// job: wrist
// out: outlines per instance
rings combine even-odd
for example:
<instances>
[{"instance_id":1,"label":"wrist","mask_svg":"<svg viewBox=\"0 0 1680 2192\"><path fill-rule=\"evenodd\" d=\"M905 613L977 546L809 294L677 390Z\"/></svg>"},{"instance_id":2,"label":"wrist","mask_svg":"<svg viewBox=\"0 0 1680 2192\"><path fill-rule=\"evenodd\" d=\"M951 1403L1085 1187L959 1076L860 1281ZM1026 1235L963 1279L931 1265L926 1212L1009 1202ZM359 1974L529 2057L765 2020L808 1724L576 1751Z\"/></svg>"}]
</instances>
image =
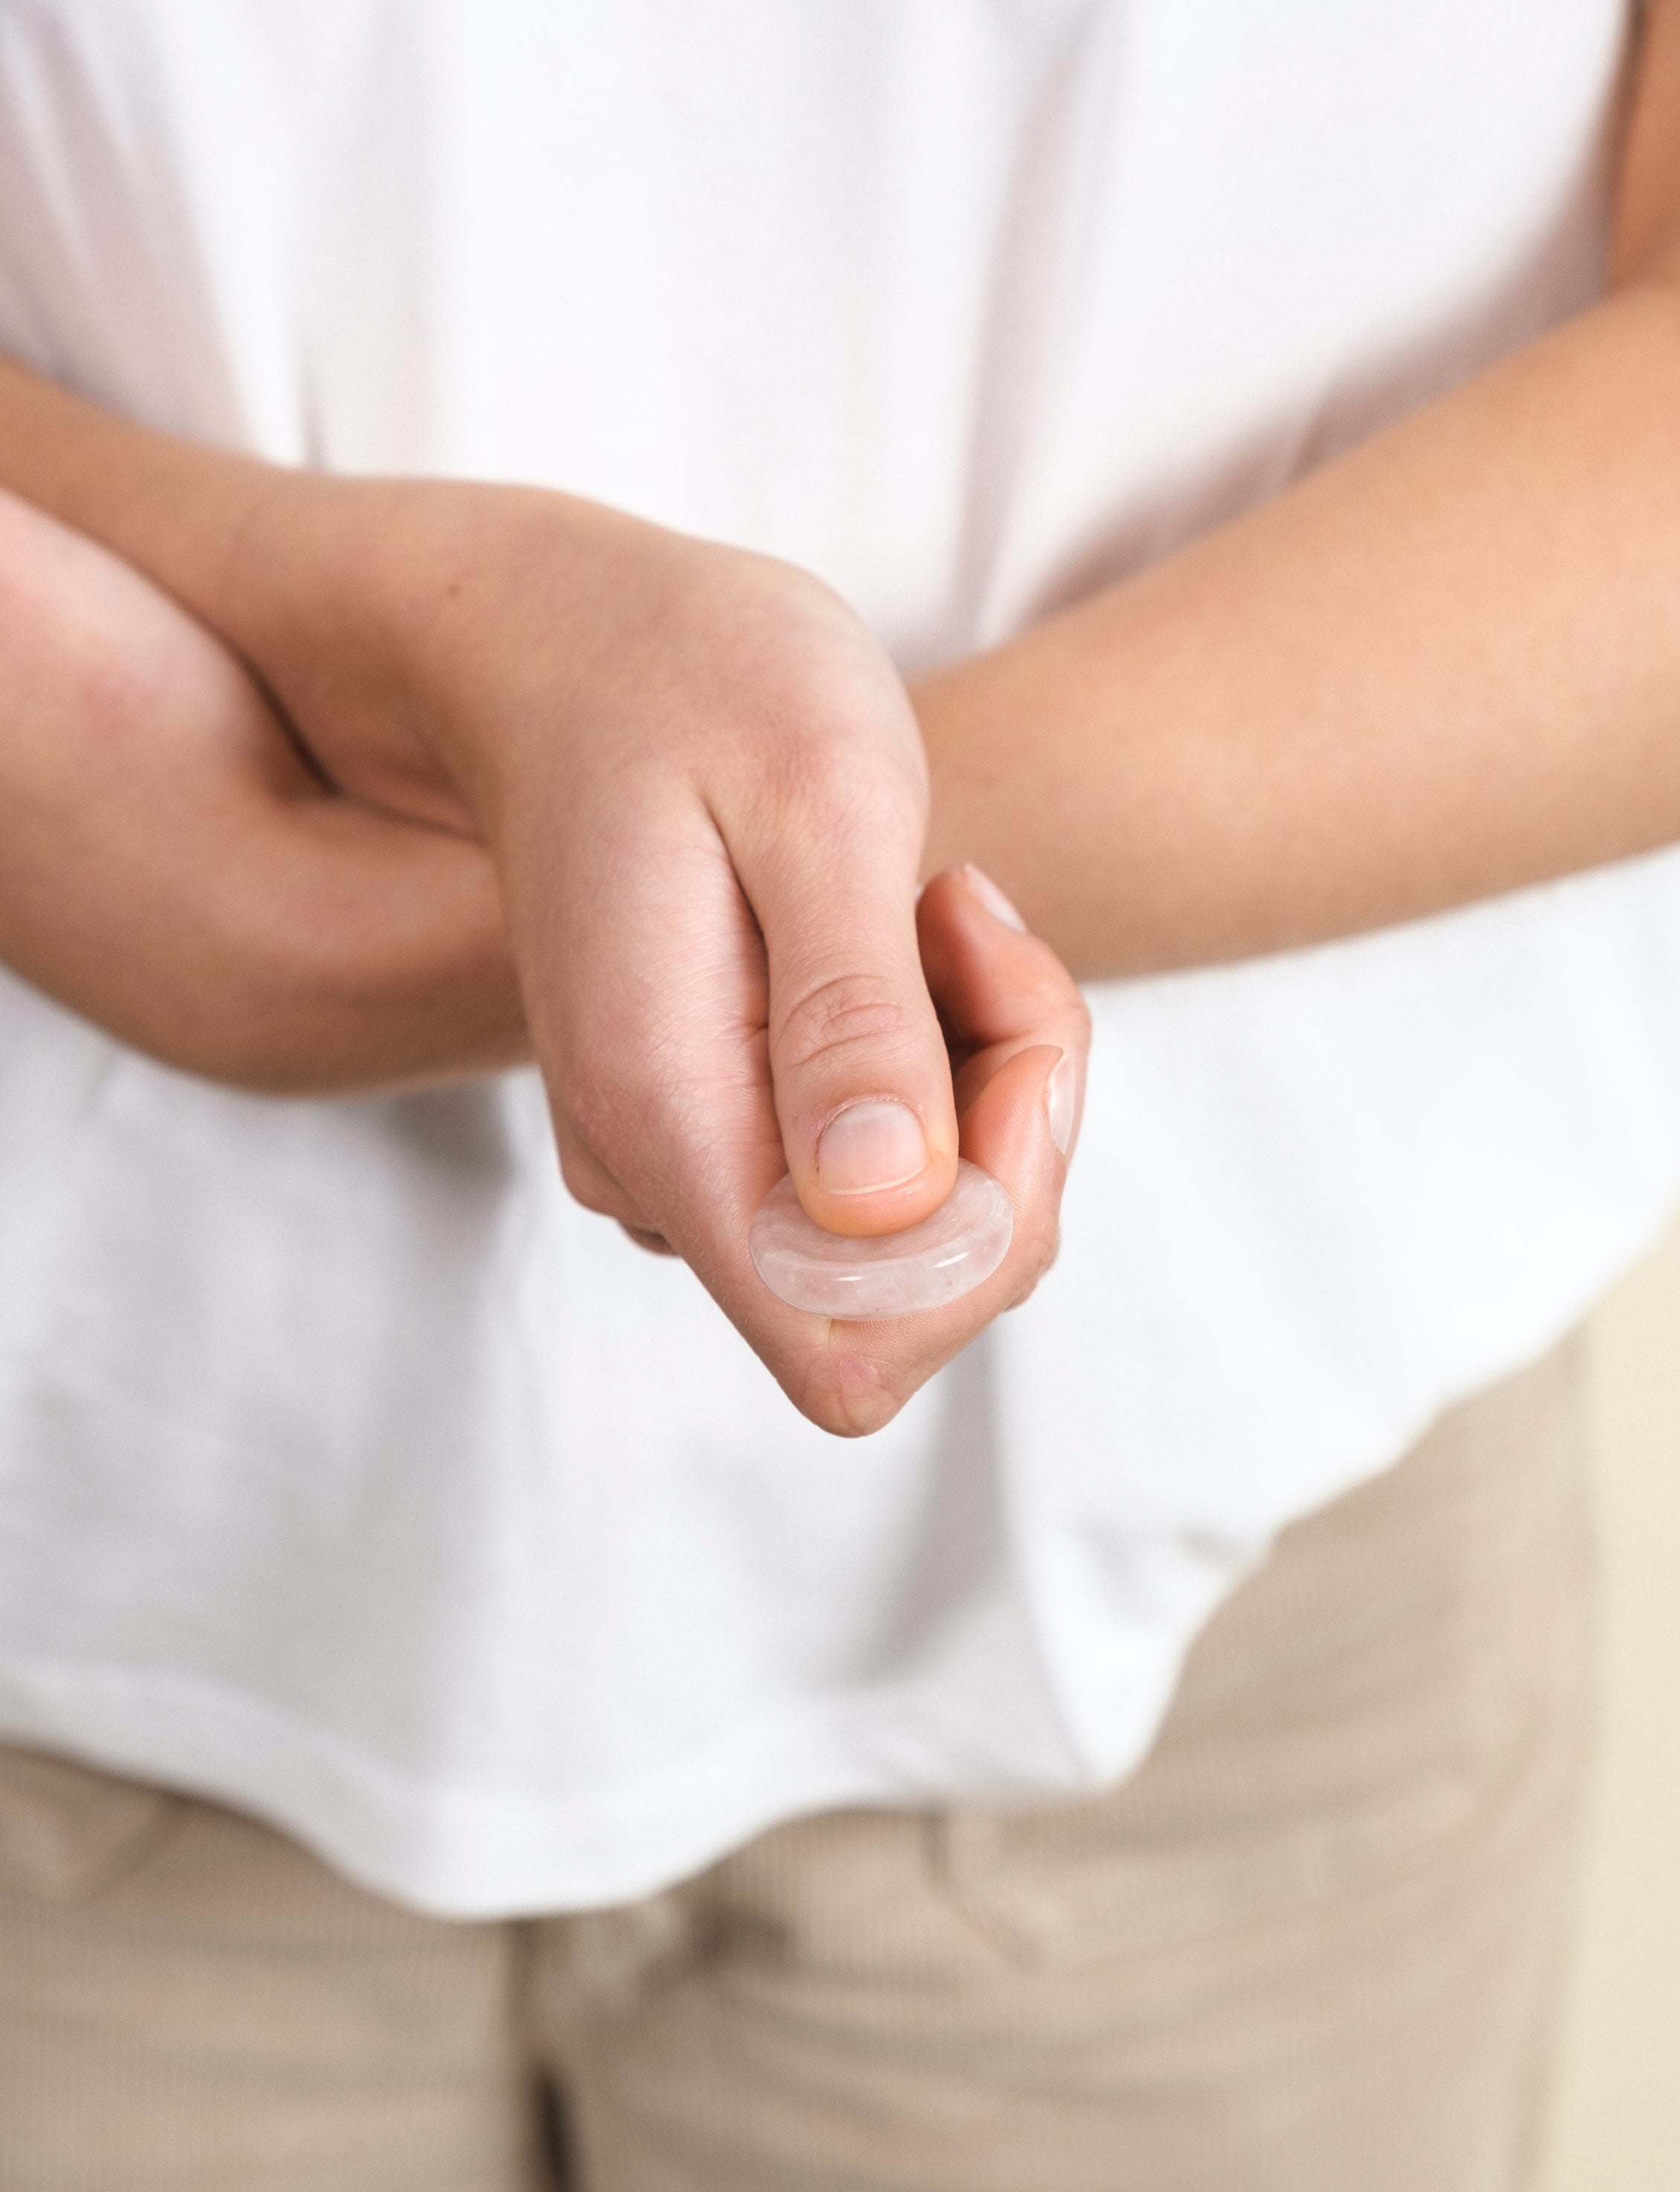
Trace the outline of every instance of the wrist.
<instances>
[{"instance_id":1,"label":"wrist","mask_svg":"<svg viewBox=\"0 0 1680 2192\"><path fill-rule=\"evenodd\" d=\"M555 772L578 760L572 728L599 720L630 668L639 674L671 645L690 606L697 557L722 553L637 518L558 491L493 483L417 481L374 483L375 504L358 512L345 583L361 587L366 639L387 673L387 702L478 833L493 844Z\"/></svg>"},{"instance_id":2,"label":"wrist","mask_svg":"<svg viewBox=\"0 0 1680 2192\"><path fill-rule=\"evenodd\" d=\"M471 786L457 773L461 756L447 733L447 694L440 660L449 607L447 557L436 536L448 532L448 490L426 481L366 479L275 468L234 541L210 621L248 658L322 773L350 796L410 819L470 832L476 826Z\"/></svg>"},{"instance_id":3,"label":"wrist","mask_svg":"<svg viewBox=\"0 0 1680 2192\"><path fill-rule=\"evenodd\" d=\"M160 586L246 661L328 778L369 802L448 826L466 825L464 808L440 758L428 651L438 604L425 598L441 561L423 552L427 538L447 530L429 515L439 497L459 493L428 482L359 481L293 469L140 426L0 357L0 484L117 555Z\"/></svg>"}]
</instances>

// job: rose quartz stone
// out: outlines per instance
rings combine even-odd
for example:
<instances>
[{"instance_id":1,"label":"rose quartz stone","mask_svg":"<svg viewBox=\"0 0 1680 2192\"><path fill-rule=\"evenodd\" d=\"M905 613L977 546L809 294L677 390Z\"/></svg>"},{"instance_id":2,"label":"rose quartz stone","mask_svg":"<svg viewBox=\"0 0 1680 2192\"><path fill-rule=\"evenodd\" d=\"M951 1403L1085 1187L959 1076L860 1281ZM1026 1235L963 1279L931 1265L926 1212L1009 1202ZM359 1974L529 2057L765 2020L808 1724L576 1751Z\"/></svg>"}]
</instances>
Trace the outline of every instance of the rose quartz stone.
<instances>
[{"instance_id":1,"label":"rose quartz stone","mask_svg":"<svg viewBox=\"0 0 1680 2192\"><path fill-rule=\"evenodd\" d=\"M801 1208L790 1176L784 1176L762 1203L751 1222L748 1243L757 1271L772 1293L793 1307L831 1317L858 1321L891 1318L943 1305L965 1294L996 1271L1007 1251L1012 1233L1012 1207L1008 1195L995 1178L960 1159L956 1182L947 1201L927 1219L903 1231L864 1238L840 1236L819 1227Z\"/></svg>"}]
</instances>

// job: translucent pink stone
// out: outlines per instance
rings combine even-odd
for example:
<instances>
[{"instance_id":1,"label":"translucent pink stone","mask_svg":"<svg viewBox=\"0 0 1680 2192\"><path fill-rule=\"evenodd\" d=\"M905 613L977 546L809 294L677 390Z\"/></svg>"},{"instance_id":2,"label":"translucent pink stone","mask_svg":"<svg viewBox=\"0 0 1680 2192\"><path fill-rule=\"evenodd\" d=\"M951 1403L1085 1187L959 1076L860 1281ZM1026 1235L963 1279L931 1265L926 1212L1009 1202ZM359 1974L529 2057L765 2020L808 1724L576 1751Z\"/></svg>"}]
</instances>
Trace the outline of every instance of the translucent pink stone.
<instances>
[{"instance_id":1,"label":"translucent pink stone","mask_svg":"<svg viewBox=\"0 0 1680 2192\"><path fill-rule=\"evenodd\" d=\"M900 1232L864 1238L838 1236L820 1227L802 1210L789 1175L784 1176L760 1207L749 1226L749 1247L760 1276L780 1299L799 1309L834 1318L867 1320L890 1318L943 1305L967 1293L997 1270L1007 1251L1012 1233L1012 1207L1007 1193L995 1179L966 1161L959 1161L957 1180L945 1202L926 1220Z\"/></svg>"}]
</instances>

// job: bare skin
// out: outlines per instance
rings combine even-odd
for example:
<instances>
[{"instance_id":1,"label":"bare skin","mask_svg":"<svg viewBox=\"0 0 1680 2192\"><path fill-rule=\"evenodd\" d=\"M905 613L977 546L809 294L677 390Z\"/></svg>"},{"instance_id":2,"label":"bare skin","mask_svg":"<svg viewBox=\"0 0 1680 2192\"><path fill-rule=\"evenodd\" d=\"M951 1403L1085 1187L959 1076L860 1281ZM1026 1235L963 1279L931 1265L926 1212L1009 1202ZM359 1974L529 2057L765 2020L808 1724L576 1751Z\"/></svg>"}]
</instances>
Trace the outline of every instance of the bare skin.
<instances>
[{"instance_id":1,"label":"bare skin","mask_svg":"<svg viewBox=\"0 0 1680 2192\"><path fill-rule=\"evenodd\" d=\"M203 625L117 558L21 503L11 504L14 673L34 677L27 728L7 754L37 811L33 870L0 885L0 931L19 969L173 1061L272 1087L344 1079L342 993L381 987L372 939L307 904L300 831L379 833L471 900L434 1000L453 1061L476 1041L491 1059L521 1038L517 996L548 1086L563 1174L578 1199L687 1259L806 1413L836 1432L874 1430L994 1315L1028 1293L1052 1256L1068 1138L1053 1131L1051 1075L1071 1072L1075 1112L1089 1031L1085 1005L1056 956L953 875L916 892L926 819L926 769L908 698L877 643L840 602L803 574L539 491L424 482L339 482L283 473L123 429L37 383L26 392L121 445L108 488L146 477L132 511L161 522L167 575ZM960 1303L887 1324L837 1325L777 1302L749 1264L747 1226L765 1192L791 1167L808 1210L837 1231L884 1232L915 1222L945 1198L960 1150L1011 1191L1016 1235L1000 1270ZM181 683L185 714L147 752L114 745L78 664L88 631L134 723ZM252 997L240 999L236 952L206 942L264 929L264 899L238 835L303 931L282 979L255 947ZM409 950L428 900L419 886L375 914ZM484 853L487 847L510 937L512 977L483 918ZM36 552L48 592L85 596L78 612L37 621L28 593ZM89 752L122 766L79 837ZM327 798L287 741L272 702L345 795ZM340 897L379 893L379 862L366 845ZM313 1011L274 1013L287 975ZM59 878L75 876L85 904L61 917ZM172 770L196 785L185 808L168 803ZM233 640L259 682L208 634Z\"/></svg>"},{"instance_id":2,"label":"bare skin","mask_svg":"<svg viewBox=\"0 0 1680 2192\"><path fill-rule=\"evenodd\" d=\"M561 498L505 488L311 479L142 432L14 369L0 375L0 480L147 572L237 652L333 780L367 803L483 836L493 860L568 1179L585 1200L686 1253L802 1407L834 1429L873 1428L988 1317L1030 1285L1051 1251L1062 1163L1048 1136L1044 1093L1057 1053L1084 1058L1079 1010L1051 951L1005 927L954 880L929 891L914 930L914 875L977 859L1078 972L1103 975L1226 958L1381 926L1675 841L1680 821L1680 0L1652 9L1625 154L1614 293L1592 311L1182 555L914 691L932 797L903 694L841 607L800 575ZM987 1289L940 1316L840 1332L763 1305L742 1253L745 1217L785 1150L809 1210L858 1233L908 1223L943 1196L961 1147L1009 1182L1022 1221L1011 1259ZM853 1102L887 1094L915 1113L924 1162L897 1185L862 1194L823 1181L819 1139ZM956 956L967 965L955 1094L917 953L937 995Z\"/></svg>"},{"instance_id":3,"label":"bare skin","mask_svg":"<svg viewBox=\"0 0 1680 2192\"><path fill-rule=\"evenodd\" d=\"M1667 844L1680 837L1680 5L1660 0L1650 15L1624 149L1611 292L1600 305L1239 520L982 658L954 665L914 688L934 784L929 865L962 856L986 867L1082 977L1111 976L1227 960L1382 927Z\"/></svg>"},{"instance_id":4,"label":"bare skin","mask_svg":"<svg viewBox=\"0 0 1680 2192\"><path fill-rule=\"evenodd\" d=\"M276 1094L422 1085L521 1061L529 1053L494 875L483 849L458 836L409 825L329 792L288 738L255 685L229 651L130 567L29 505L0 492L0 672L9 704L0 771L6 853L0 867L0 960L136 1047L202 1076Z\"/></svg>"}]
</instances>

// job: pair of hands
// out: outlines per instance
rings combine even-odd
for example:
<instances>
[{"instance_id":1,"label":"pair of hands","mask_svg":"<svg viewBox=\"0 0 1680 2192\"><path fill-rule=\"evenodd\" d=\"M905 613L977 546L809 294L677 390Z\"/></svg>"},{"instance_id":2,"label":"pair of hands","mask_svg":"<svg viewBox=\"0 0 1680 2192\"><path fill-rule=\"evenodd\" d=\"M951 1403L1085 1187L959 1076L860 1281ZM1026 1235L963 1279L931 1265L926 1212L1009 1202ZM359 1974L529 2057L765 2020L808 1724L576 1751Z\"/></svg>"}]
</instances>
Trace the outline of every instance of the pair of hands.
<instances>
[{"instance_id":1,"label":"pair of hands","mask_svg":"<svg viewBox=\"0 0 1680 2192\"><path fill-rule=\"evenodd\" d=\"M128 565L20 503L0 504L0 661L22 705L5 742L18 859L0 895L0 951L30 978L146 1049L217 1077L297 1093L447 1077L512 1062L527 1038L546 1078L564 1177L578 1200L686 1259L805 1413L836 1432L874 1430L994 1315L1026 1294L1048 1263L1084 1074L1087 1018L1066 971L971 871L916 883L927 825L927 777L910 699L876 642L834 596L799 571L538 490L271 475L225 558L215 622L244 660ZM991 1281L948 1308L878 1325L831 1324L776 1301L747 1258L748 1221L784 1168L819 1224L857 1236L896 1230L931 1213L951 1187L959 1150L1004 1182L1017 1212L1011 1250Z\"/></svg>"}]
</instances>

